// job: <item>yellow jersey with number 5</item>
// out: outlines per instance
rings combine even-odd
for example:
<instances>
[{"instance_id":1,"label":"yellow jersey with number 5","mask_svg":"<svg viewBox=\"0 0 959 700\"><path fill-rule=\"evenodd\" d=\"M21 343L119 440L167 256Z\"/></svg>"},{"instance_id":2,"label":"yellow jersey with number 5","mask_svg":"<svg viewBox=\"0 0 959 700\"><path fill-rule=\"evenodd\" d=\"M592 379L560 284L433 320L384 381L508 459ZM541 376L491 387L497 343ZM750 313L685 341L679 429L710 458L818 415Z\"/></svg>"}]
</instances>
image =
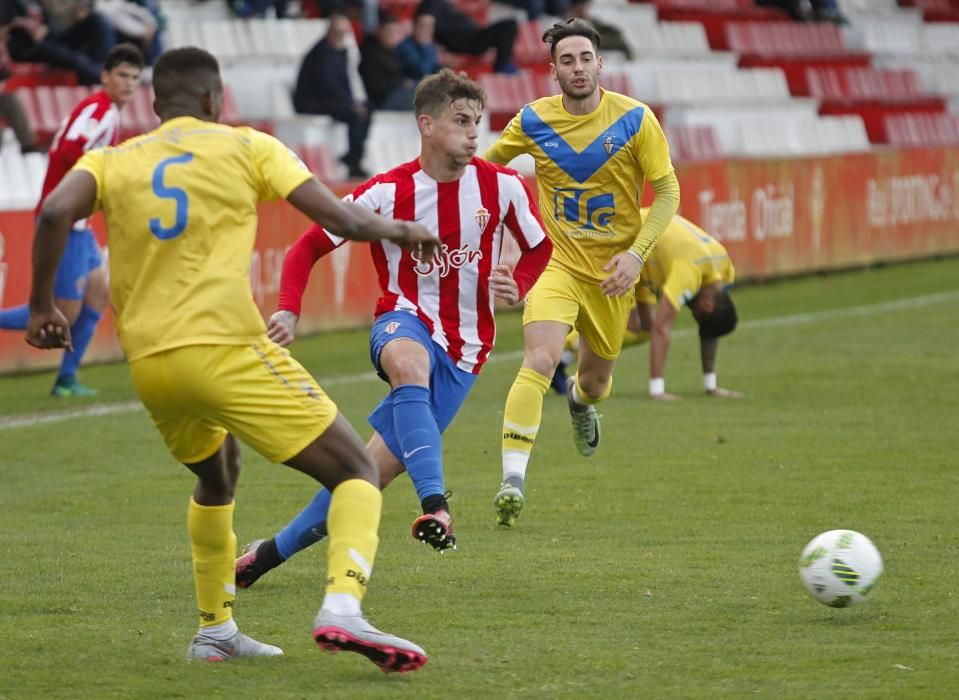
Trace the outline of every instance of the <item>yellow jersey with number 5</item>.
<instances>
[{"instance_id":1,"label":"yellow jersey with number 5","mask_svg":"<svg viewBox=\"0 0 959 700\"><path fill-rule=\"evenodd\" d=\"M565 110L562 95L541 98L525 106L483 156L496 163L506 164L518 155L528 153L534 158L540 209L554 248L551 264L559 265L569 273L583 280L600 282L609 275L601 269L616 254L629 249L643 225L640 203L645 180L653 181L669 175L673 169L665 136L655 116L648 106L627 96L603 90L598 108L588 115L573 115Z\"/></svg>"},{"instance_id":2,"label":"yellow jersey with number 5","mask_svg":"<svg viewBox=\"0 0 959 700\"><path fill-rule=\"evenodd\" d=\"M313 175L286 146L273 137L247 127L237 128L183 116L163 123L155 130L117 146L88 152L74 167L91 174L97 182L96 209L104 211L109 248L111 294L119 338L129 361L180 346L201 344L240 345L259 339L265 332L264 320L255 304L248 276L257 228L257 203L286 197Z\"/></svg>"}]
</instances>

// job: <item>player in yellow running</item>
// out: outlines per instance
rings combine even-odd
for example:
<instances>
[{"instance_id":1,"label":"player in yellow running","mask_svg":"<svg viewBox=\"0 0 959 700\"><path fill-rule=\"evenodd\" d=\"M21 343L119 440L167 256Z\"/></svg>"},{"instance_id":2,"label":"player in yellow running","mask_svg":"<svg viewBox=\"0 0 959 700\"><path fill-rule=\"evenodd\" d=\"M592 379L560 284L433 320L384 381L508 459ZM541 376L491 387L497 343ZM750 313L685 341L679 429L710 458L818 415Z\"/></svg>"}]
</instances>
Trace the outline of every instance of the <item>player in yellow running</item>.
<instances>
[{"instance_id":1,"label":"player in yellow running","mask_svg":"<svg viewBox=\"0 0 959 700\"><path fill-rule=\"evenodd\" d=\"M434 260L437 238L421 225L386 219L339 200L277 139L249 128L235 128L217 124L223 93L217 60L204 50L188 47L163 53L154 66L155 109L162 122L158 128L119 146L88 152L46 200L40 213L34 245L34 275L26 340L39 348L70 347L69 325L53 302L54 277L72 222L103 210L108 228L111 290L120 341L130 367L134 386L172 454L198 477L187 514L200 626L188 649L188 660L220 661L243 656L276 656L283 651L241 634L233 618L236 541L232 525L240 439L271 460L309 474L333 492L327 525L330 539L325 598L313 625L313 638L322 649L360 652L386 671L414 671L426 663L425 651L411 642L378 631L362 617L361 605L376 553L381 504L377 470L355 431L305 369L269 338L251 292L248 274L256 231L258 201L284 199L338 236L359 240L385 239L417 247L421 259Z\"/></svg>"},{"instance_id":2,"label":"player in yellow running","mask_svg":"<svg viewBox=\"0 0 959 700\"><path fill-rule=\"evenodd\" d=\"M716 365L719 338L733 332L739 319L728 289L735 281L735 267L722 244L697 225L677 214L658 241L642 270L639 283L636 288L636 307L630 315L626 345L640 344L650 340L650 367L649 392L652 399L673 400L679 397L665 391L664 372L672 328L682 307L687 306L698 323L704 387L706 394L717 397L741 398L742 394L717 386ZM567 346L576 347L578 340L574 331L567 340Z\"/></svg>"},{"instance_id":3,"label":"player in yellow running","mask_svg":"<svg viewBox=\"0 0 959 700\"><path fill-rule=\"evenodd\" d=\"M509 392L504 411L502 450L503 481L494 501L499 524L512 527L523 506L526 469L541 421L543 399L563 351L564 339L572 327L582 335L577 375L569 379L567 395L572 420L574 444L584 457L593 454L600 441L600 427L595 405L610 396L613 365L620 352L635 285L644 262L679 205L679 188L670 159L668 145L656 117L648 107L632 98L599 88L598 80L603 64L597 31L587 20L575 19L551 27L543 36L551 51L550 71L562 94L536 100L518 113L484 157L494 162L507 163L524 152L534 157L541 212L554 247L551 262L527 297L523 319L525 348L523 364ZM647 179L656 193L649 215L642 218L639 203Z\"/></svg>"}]
</instances>

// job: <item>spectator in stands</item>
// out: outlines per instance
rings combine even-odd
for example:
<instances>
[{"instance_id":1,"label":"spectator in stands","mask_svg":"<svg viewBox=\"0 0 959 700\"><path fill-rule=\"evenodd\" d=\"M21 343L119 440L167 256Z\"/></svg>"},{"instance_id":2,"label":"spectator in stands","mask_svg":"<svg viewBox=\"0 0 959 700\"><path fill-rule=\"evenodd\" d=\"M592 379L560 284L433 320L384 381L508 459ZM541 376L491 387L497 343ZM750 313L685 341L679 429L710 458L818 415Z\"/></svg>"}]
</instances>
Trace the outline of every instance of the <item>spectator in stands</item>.
<instances>
[{"instance_id":1,"label":"spectator in stands","mask_svg":"<svg viewBox=\"0 0 959 700\"><path fill-rule=\"evenodd\" d=\"M415 12L416 17L426 13L435 17L435 27L436 41L450 52L479 56L491 48L495 48L494 71L504 73L516 73L518 69L513 60L514 45L518 30L518 25L514 19L504 19L482 27L470 16L456 8L449 0L422 0Z\"/></svg>"},{"instance_id":2,"label":"spectator in stands","mask_svg":"<svg viewBox=\"0 0 959 700\"><path fill-rule=\"evenodd\" d=\"M317 0L316 5L323 16L340 13L347 15L353 23L359 21L364 35L375 31L379 22L379 4L377 0Z\"/></svg>"},{"instance_id":3,"label":"spectator in stands","mask_svg":"<svg viewBox=\"0 0 959 700\"><path fill-rule=\"evenodd\" d=\"M350 76L350 62L347 49L347 36L353 31L349 20L344 14L334 14L329 17L329 25L327 33L305 56L301 65L294 90L293 101L296 112L303 114L329 115L337 121L348 124L349 149L340 159L347 167L350 178L366 179L370 176L360 167L371 119L364 98L354 94Z\"/></svg>"},{"instance_id":4,"label":"spectator in stands","mask_svg":"<svg viewBox=\"0 0 959 700\"><path fill-rule=\"evenodd\" d=\"M435 17L429 14L422 14L415 17L411 35L405 38L397 48L397 53L400 59L405 76L417 82L426 76L437 72L443 67L439 59L438 48L435 42Z\"/></svg>"},{"instance_id":5,"label":"spectator in stands","mask_svg":"<svg viewBox=\"0 0 959 700\"><path fill-rule=\"evenodd\" d=\"M6 47L9 31L8 27L0 26L0 126L5 121L11 127L23 153L33 152L38 150L35 145L35 137L19 99L16 94L4 92L6 80L10 75L12 67Z\"/></svg>"},{"instance_id":6,"label":"spectator in stands","mask_svg":"<svg viewBox=\"0 0 959 700\"><path fill-rule=\"evenodd\" d=\"M0 16L0 24L11 24L9 49L13 61L44 63L51 66L76 71L80 82L89 85L98 84L104 58L111 47L117 43L115 31L103 15L94 10L92 0L44 0L41 6L30 0L6 0L3 4L5 18Z\"/></svg>"},{"instance_id":7,"label":"spectator in stands","mask_svg":"<svg viewBox=\"0 0 959 700\"><path fill-rule=\"evenodd\" d=\"M525 10L530 21L537 20L545 14L558 18L564 17L570 4L570 0L499 0L499 2L515 7L522 10Z\"/></svg>"},{"instance_id":8,"label":"spectator in stands","mask_svg":"<svg viewBox=\"0 0 959 700\"><path fill-rule=\"evenodd\" d=\"M381 12L379 25L375 32L366 36L360 48L361 58L359 69L371 108L376 110L409 111L413 109L415 82L404 75L403 64L396 49L403 38L403 28L394 16Z\"/></svg>"},{"instance_id":9,"label":"spectator in stands","mask_svg":"<svg viewBox=\"0 0 959 700\"><path fill-rule=\"evenodd\" d=\"M777 7L788 13L795 21L826 21L838 24L845 24L849 21L842 15L836 0L756 0L757 5L765 7Z\"/></svg>"},{"instance_id":10,"label":"spectator in stands","mask_svg":"<svg viewBox=\"0 0 959 700\"><path fill-rule=\"evenodd\" d=\"M234 13L240 17L245 18L255 17L260 18L266 17L269 9L272 8L277 19L287 18L288 12L288 4L287 0L232 0L229 4Z\"/></svg>"},{"instance_id":11,"label":"spectator in stands","mask_svg":"<svg viewBox=\"0 0 959 700\"><path fill-rule=\"evenodd\" d=\"M116 32L118 41L137 45L144 54L146 62L151 65L163 50L161 39L162 15L156 0L98 0L97 8L108 20Z\"/></svg>"},{"instance_id":12,"label":"spectator in stands","mask_svg":"<svg viewBox=\"0 0 959 700\"><path fill-rule=\"evenodd\" d=\"M626 42L619 28L603 21L589 14L591 0L572 0L569 4L565 14L566 19L580 18L588 20L595 28L600 37L600 44L603 48L604 54L610 51L622 52L627 60L632 60L632 51Z\"/></svg>"}]
</instances>

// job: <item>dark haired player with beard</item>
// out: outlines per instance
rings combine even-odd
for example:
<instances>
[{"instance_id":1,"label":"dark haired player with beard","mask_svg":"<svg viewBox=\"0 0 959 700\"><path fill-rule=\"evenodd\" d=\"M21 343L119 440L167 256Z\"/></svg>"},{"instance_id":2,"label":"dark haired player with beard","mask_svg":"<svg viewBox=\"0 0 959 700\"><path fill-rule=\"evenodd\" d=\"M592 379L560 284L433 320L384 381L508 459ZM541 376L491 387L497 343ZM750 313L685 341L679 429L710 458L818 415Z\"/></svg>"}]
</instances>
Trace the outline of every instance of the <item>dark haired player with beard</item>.
<instances>
[{"instance_id":1,"label":"dark haired player with beard","mask_svg":"<svg viewBox=\"0 0 959 700\"><path fill-rule=\"evenodd\" d=\"M528 296L523 317L525 346L523 364L509 392L504 409L502 448L503 481L494 501L498 524L512 527L523 506L526 471L542 417L543 401L563 352L566 335L575 327L581 335L577 376L569 378L567 394L575 444L581 455L592 456L600 442L600 421L595 405L611 395L613 366L620 352L640 270L679 206L679 190L663 131L649 107L633 99L598 87L603 64L597 31L587 20L575 19L549 28L542 38L551 47L551 73L562 93L534 101L519 112L484 157L503 164L523 153L533 155L539 196L554 252L548 267ZM640 211L641 194L647 179L655 192L654 204L645 218Z\"/></svg>"}]
</instances>

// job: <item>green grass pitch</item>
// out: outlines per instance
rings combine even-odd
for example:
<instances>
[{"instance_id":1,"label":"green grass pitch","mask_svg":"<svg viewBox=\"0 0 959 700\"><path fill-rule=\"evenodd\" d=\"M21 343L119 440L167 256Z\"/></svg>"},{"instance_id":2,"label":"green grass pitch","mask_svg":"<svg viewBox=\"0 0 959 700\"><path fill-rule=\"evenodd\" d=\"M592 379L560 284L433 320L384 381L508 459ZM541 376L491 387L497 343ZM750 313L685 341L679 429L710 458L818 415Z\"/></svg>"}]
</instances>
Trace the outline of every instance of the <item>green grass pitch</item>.
<instances>
[{"instance_id":1,"label":"green grass pitch","mask_svg":"<svg viewBox=\"0 0 959 700\"><path fill-rule=\"evenodd\" d=\"M410 676L384 676L359 655L330 656L315 649L308 632L322 595L326 546L315 546L237 596L237 619L244 632L284 648L287 656L209 666L184 663L184 652L196 625L185 515L193 478L169 457L144 411L136 408L127 370L122 364L87 368L83 380L104 390L95 402L121 409L112 413L30 423L92 402L49 399L50 373L0 378L0 698L410 698L435 697L650 698L942 698L959 696L956 632L959 615L959 472L956 453L959 410L959 260L951 259L744 287L735 292L742 325L719 349L719 384L747 394L741 402L703 397L696 340L687 313L672 342L666 385L684 400L662 405L646 398L647 348L627 349L617 368L613 397L603 406L603 443L594 458L582 459L572 445L565 401L550 394L528 477L527 506L513 531L496 530L491 502L500 478L499 438L504 398L519 365L520 316L502 313L498 348L445 439L446 472L460 549L442 556L409 537L419 504L405 476L386 492L380 549L365 608L375 625L420 642L432 656L424 670ZM843 611L826 608L807 596L796 573L800 551L812 536L837 527L867 533L884 555L886 571L870 603ZM365 438L365 416L385 391L369 370L365 331L332 333L298 341L293 352L314 372ZM272 534L303 506L315 490L309 479L246 451L234 522L240 543Z\"/></svg>"}]
</instances>

